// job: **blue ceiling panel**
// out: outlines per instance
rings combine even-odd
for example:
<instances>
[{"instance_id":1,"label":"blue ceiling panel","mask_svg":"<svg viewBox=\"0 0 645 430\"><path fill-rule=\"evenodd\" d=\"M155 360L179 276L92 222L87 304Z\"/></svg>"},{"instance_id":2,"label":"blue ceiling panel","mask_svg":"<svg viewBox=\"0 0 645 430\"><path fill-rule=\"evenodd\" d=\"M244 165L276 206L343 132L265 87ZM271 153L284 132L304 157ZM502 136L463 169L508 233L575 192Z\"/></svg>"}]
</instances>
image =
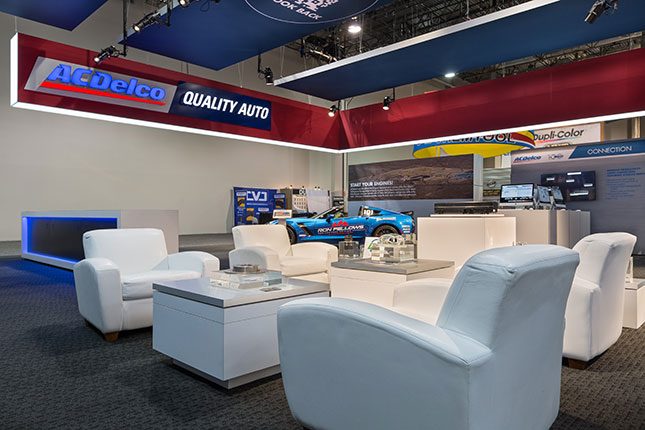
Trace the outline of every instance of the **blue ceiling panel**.
<instances>
[{"instance_id":1,"label":"blue ceiling panel","mask_svg":"<svg viewBox=\"0 0 645 430\"><path fill-rule=\"evenodd\" d=\"M499 19L491 20L492 14L480 21L475 20L412 39L301 73L276 80L276 85L333 101L439 77L449 72L467 71L504 62L572 47L645 29L645 0L622 0L616 13L603 15L593 24L585 23L584 19L593 2L589 0L537 0L516 7L515 12L523 11L512 15L510 9L498 13Z\"/></svg>"},{"instance_id":2,"label":"blue ceiling panel","mask_svg":"<svg viewBox=\"0 0 645 430\"><path fill-rule=\"evenodd\" d=\"M389 3L393 0L347 0L343 2L331 2L326 6L316 6L316 2L305 0L294 0L278 2L266 0L229 0L216 3L199 1L185 8L177 7L171 10L171 26L153 25L140 32L131 34L128 39L128 44L133 47L190 63L217 70L227 67L330 26L335 22L345 20L358 13L374 9ZM279 4L285 5L290 7L280 7Z\"/></svg>"},{"instance_id":3,"label":"blue ceiling panel","mask_svg":"<svg viewBox=\"0 0 645 430\"><path fill-rule=\"evenodd\" d=\"M42 0L0 0L0 11L12 15L50 25L68 30L72 30L76 27L104 4L108 0L54 0L50 1Z\"/></svg>"}]
</instances>

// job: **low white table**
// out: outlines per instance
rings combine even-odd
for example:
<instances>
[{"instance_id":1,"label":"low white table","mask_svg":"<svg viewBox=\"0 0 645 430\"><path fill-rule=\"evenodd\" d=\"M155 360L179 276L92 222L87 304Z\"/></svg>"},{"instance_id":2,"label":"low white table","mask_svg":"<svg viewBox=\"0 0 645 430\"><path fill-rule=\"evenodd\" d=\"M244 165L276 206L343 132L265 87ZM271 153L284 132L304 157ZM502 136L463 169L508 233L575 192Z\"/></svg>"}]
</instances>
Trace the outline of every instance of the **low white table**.
<instances>
[{"instance_id":1,"label":"low white table","mask_svg":"<svg viewBox=\"0 0 645 430\"><path fill-rule=\"evenodd\" d=\"M208 278L180 281L172 281L153 284L153 349L171 357L174 363L226 388L233 388L280 372L277 335L277 310L283 304L295 299L307 297L329 297L328 284L284 278L283 283L266 288L240 290L211 286Z\"/></svg>"},{"instance_id":2,"label":"low white table","mask_svg":"<svg viewBox=\"0 0 645 430\"><path fill-rule=\"evenodd\" d=\"M333 263L330 272L330 287L332 297L347 298L366 302L385 307L393 307L394 289L402 283L407 281L426 278L452 278L454 274L454 262L450 261L430 260L416 260L405 263L383 263L373 262L367 258L357 260L343 260Z\"/></svg>"}]
</instances>

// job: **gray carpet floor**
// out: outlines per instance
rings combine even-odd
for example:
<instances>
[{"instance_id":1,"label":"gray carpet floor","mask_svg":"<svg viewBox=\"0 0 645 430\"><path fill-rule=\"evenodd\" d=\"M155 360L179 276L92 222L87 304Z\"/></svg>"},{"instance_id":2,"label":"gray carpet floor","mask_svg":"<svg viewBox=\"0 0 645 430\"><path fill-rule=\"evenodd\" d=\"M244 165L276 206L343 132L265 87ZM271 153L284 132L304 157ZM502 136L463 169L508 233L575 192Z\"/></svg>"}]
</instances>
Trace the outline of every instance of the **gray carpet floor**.
<instances>
[{"instance_id":1,"label":"gray carpet floor","mask_svg":"<svg viewBox=\"0 0 645 430\"><path fill-rule=\"evenodd\" d=\"M243 429L301 429L290 414L279 376L230 391L218 387L173 366L168 359L152 350L150 329L126 333L114 344L106 343L93 329L86 327L77 311L73 280L71 272L17 259L0 259L0 428L5 429ZM638 330L625 329L618 343L585 371L563 368L561 412L552 429L645 429L645 327Z\"/></svg>"}]
</instances>

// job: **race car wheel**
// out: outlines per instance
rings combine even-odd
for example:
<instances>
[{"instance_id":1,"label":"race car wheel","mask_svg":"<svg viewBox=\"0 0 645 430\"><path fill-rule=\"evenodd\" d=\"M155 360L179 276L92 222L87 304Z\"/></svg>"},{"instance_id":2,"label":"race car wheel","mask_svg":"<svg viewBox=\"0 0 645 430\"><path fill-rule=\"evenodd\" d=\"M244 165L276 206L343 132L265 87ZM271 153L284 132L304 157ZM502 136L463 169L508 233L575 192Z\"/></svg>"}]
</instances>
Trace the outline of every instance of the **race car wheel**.
<instances>
[{"instance_id":1,"label":"race car wheel","mask_svg":"<svg viewBox=\"0 0 645 430\"><path fill-rule=\"evenodd\" d=\"M382 236L386 234L400 234L397 228L393 226L389 225L381 225L376 228L373 233L373 236L378 237Z\"/></svg>"},{"instance_id":2,"label":"race car wheel","mask_svg":"<svg viewBox=\"0 0 645 430\"><path fill-rule=\"evenodd\" d=\"M297 237L296 233L294 229L290 227L287 227L288 234L290 243L293 245L294 244L297 242Z\"/></svg>"}]
</instances>

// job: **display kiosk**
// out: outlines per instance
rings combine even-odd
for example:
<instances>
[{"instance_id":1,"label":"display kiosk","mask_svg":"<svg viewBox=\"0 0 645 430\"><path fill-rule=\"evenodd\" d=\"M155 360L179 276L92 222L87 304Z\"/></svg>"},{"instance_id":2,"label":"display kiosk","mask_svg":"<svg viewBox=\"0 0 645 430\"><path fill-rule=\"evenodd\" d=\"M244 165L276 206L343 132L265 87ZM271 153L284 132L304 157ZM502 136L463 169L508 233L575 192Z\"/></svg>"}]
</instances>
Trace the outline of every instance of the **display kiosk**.
<instances>
[{"instance_id":1,"label":"display kiosk","mask_svg":"<svg viewBox=\"0 0 645 430\"><path fill-rule=\"evenodd\" d=\"M22 258L47 264L67 269L71 269L76 263L84 258L82 237L85 232L100 229L129 228L157 228L164 232L168 253L177 253L179 249L178 235L179 231L177 210L90 210L84 211L73 210L69 211L22 212Z\"/></svg>"}]
</instances>

